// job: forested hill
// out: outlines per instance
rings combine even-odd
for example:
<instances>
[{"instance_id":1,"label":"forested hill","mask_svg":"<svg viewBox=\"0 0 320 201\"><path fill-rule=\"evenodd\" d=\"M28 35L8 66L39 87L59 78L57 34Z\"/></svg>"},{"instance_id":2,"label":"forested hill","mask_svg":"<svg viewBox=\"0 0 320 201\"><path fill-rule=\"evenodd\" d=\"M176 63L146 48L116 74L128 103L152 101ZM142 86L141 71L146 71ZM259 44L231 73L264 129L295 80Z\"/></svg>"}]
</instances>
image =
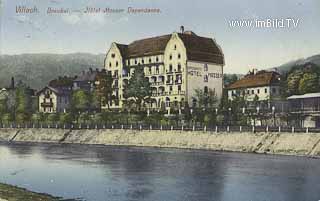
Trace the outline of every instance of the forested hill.
<instances>
[{"instance_id":1,"label":"forested hill","mask_svg":"<svg viewBox=\"0 0 320 201\"><path fill-rule=\"evenodd\" d=\"M302 66L307 63L311 63L315 64L320 67L320 54L316 55L315 55L305 58L296 60L288 62L279 66L272 68L268 69L270 70L277 69L281 74L286 73L290 71L293 67L298 66Z\"/></svg>"},{"instance_id":2,"label":"forested hill","mask_svg":"<svg viewBox=\"0 0 320 201\"><path fill-rule=\"evenodd\" d=\"M64 75L68 76L72 76L76 75L80 73L84 70L88 70L90 68L94 69L99 68L99 69L103 68L104 59L104 55L102 54L97 55L84 53L76 53L72 54L32 54L10 55L0 55L0 87L5 87L9 86L11 77L15 77L15 81L21 80L35 89L39 89L47 84L51 80Z\"/></svg>"}]
</instances>

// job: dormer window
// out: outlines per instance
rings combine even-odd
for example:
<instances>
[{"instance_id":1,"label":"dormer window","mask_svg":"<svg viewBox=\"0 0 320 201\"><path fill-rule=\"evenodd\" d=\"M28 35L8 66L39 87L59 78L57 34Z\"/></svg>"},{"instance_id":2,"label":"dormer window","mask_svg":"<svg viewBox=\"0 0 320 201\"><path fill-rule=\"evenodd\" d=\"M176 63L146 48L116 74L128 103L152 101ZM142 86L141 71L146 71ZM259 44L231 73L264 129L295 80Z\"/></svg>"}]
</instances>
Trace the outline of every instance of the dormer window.
<instances>
[{"instance_id":1,"label":"dormer window","mask_svg":"<svg viewBox=\"0 0 320 201\"><path fill-rule=\"evenodd\" d=\"M115 54L113 52L111 55L112 58L115 58Z\"/></svg>"}]
</instances>

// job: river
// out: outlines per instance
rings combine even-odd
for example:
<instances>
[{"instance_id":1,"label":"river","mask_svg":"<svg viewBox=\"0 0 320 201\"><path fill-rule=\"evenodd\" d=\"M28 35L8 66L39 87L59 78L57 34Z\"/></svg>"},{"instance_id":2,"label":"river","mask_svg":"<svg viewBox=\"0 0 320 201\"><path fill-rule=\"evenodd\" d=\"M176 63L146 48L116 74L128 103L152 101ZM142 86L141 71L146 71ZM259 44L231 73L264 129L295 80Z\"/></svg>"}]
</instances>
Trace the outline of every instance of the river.
<instances>
[{"instance_id":1,"label":"river","mask_svg":"<svg viewBox=\"0 0 320 201\"><path fill-rule=\"evenodd\" d=\"M0 182L19 186L33 191L45 193L66 198L76 198L89 201L231 201L316 201L320 200L320 160L304 157L266 155L258 154L236 153L174 149L104 146L90 145L42 144L0 144Z\"/></svg>"}]
</instances>

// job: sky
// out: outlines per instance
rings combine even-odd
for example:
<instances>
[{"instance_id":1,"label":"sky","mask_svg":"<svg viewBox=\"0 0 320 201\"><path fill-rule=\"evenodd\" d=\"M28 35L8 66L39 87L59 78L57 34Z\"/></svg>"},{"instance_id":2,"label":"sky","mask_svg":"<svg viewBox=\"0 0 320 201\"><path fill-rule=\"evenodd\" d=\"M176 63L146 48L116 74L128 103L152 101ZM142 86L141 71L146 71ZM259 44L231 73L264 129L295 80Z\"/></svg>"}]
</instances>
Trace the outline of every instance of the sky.
<instances>
[{"instance_id":1,"label":"sky","mask_svg":"<svg viewBox=\"0 0 320 201\"><path fill-rule=\"evenodd\" d=\"M229 73L245 73L250 69L255 68L260 69L278 66L289 61L314 55L320 53L320 0L270 0L266 1L256 0L200 0L196 1L192 0L1 0L0 21L1 25L0 54L47 53L56 53L63 54L68 53L83 52L95 54L105 54L113 42L128 44L134 40L171 33L179 30L181 25L201 36L214 38L221 47L225 57L225 63L224 72ZM267 20L274 22L284 20L284 27L280 28L273 27L239 26L235 23L253 22L254 26L256 19L267 23ZM109 14L102 13L88 14L83 13L86 7L124 9L126 12ZM127 13L127 7L140 8L155 8L160 9L161 13L143 13L137 14ZM17 13L16 8L20 6L31 8L36 7L39 11L35 13ZM62 8L71 11L66 14L47 14L48 7L59 9ZM296 26L291 22L287 25L287 19L293 19ZM82 12L72 12L78 9Z\"/></svg>"}]
</instances>

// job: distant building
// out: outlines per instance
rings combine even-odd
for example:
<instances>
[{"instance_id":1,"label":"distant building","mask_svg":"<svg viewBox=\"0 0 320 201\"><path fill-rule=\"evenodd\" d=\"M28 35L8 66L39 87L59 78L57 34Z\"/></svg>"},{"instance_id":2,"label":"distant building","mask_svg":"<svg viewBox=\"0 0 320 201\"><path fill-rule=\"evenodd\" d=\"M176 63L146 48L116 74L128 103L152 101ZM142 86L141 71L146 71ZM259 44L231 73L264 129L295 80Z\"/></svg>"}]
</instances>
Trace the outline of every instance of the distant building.
<instances>
[{"instance_id":1,"label":"distant building","mask_svg":"<svg viewBox=\"0 0 320 201\"><path fill-rule=\"evenodd\" d=\"M71 97L71 90L66 88L55 88L48 86L40 90L37 94L38 96L39 112L48 113L53 113L64 112L69 109L70 105Z\"/></svg>"},{"instance_id":2,"label":"distant building","mask_svg":"<svg viewBox=\"0 0 320 201\"><path fill-rule=\"evenodd\" d=\"M143 68L145 74L152 86L152 100L149 107L156 108L160 108L163 102L167 108L172 106L178 108L187 103L191 106L194 105L195 89L201 89L205 91L212 89L220 100L222 95L223 83L223 76L224 56L220 47L214 39L200 36L197 35L191 31L185 31L181 26L181 32L149 38L134 41L128 45L113 43L107 53L105 60L105 66L106 70L112 73L114 93L115 99L112 103L111 108L121 108L124 100L123 93L124 87L129 81L136 68Z\"/></svg>"},{"instance_id":3,"label":"distant building","mask_svg":"<svg viewBox=\"0 0 320 201\"><path fill-rule=\"evenodd\" d=\"M90 68L89 71L86 72L84 71L73 80L73 90L76 90L80 89L84 90L88 92L92 92L95 88L98 83L97 82L97 76L102 73L105 73L105 70L99 71L98 69L94 70Z\"/></svg>"},{"instance_id":4,"label":"distant building","mask_svg":"<svg viewBox=\"0 0 320 201\"><path fill-rule=\"evenodd\" d=\"M294 95L287 98L289 102L290 108L290 112L297 115L298 125L300 125L304 127L320 127L320 93L307 93L309 94L299 95Z\"/></svg>"},{"instance_id":5,"label":"distant building","mask_svg":"<svg viewBox=\"0 0 320 201\"><path fill-rule=\"evenodd\" d=\"M257 96L259 101L267 101L280 99L282 92L281 86L280 85L281 77L279 73L275 72L260 71L258 72L251 72L241 79L233 83L226 87L228 95L228 100L233 100L236 96L244 97L246 101L253 101Z\"/></svg>"}]
</instances>

